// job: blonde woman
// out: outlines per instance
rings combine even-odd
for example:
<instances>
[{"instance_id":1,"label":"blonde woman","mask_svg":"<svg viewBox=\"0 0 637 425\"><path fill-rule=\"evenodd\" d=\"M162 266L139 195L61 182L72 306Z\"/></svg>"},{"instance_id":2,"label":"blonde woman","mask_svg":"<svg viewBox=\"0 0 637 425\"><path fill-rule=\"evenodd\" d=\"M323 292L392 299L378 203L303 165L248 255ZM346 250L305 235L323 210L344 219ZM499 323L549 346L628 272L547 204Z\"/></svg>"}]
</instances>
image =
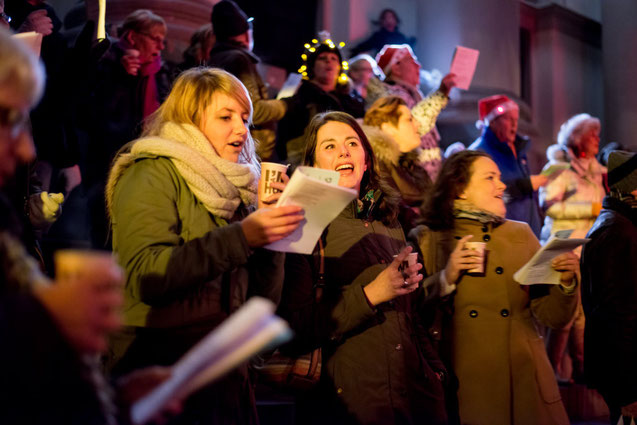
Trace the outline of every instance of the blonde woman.
<instances>
[{"instance_id":1,"label":"blonde woman","mask_svg":"<svg viewBox=\"0 0 637 425\"><path fill-rule=\"evenodd\" d=\"M283 255L260 248L265 244L278 240L292 232L303 217L298 207L264 208L255 211L259 166L248 129L252 116L252 108L248 92L238 79L223 70L196 67L181 74L165 102L151 118L141 138L129 144L117 158L110 173L107 189L107 203L113 230L113 248L127 274L124 313L126 330L113 340L111 358L116 374L148 364L171 364L202 337L238 308L252 295L260 295L278 302L283 278ZM187 422L249 424L256 422L254 400L246 364L225 378L191 398L185 407L183 420Z\"/></svg>"}]
</instances>

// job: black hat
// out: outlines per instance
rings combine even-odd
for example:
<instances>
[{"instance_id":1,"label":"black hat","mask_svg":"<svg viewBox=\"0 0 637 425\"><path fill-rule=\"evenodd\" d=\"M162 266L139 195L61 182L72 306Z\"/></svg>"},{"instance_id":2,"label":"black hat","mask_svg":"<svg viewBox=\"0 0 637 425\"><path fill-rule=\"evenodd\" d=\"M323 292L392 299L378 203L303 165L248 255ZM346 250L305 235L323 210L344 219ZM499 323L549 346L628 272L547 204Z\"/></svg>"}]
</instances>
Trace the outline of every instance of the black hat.
<instances>
[{"instance_id":1,"label":"black hat","mask_svg":"<svg viewBox=\"0 0 637 425\"><path fill-rule=\"evenodd\" d=\"M614 151L609 154L608 163L608 183L611 188L615 189L624 194L628 194L637 189L637 154L631 152L619 151Z\"/></svg>"},{"instance_id":2,"label":"black hat","mask_svg":"<svg viewBox=\"0 0 637 425\"><path fill-rule=\"evenodd\" d=\"M233 0L222 0L213 7L211 17L213 31L217 39L222 40L226 40L234 36L240 35L251 29L251 23L252 19L245 14Z\"/></svg>"},{"instance_id":3,"label":"black hat","mask_svg":"<svg viewBox=\"0 0 637 425\"><path fill-rule=\"evenodd\" d=\"M327 40L316 44L307 50L306 70L310 79L314 78L314 67L316 60L321 53L328 52L333 53L337 55L339 60L339 64L341 64L341 71L343 66L342 65L343 59L340 50L331 40ZM314 49L313 51L310 49Z\"/></svg>"}]
</instances>

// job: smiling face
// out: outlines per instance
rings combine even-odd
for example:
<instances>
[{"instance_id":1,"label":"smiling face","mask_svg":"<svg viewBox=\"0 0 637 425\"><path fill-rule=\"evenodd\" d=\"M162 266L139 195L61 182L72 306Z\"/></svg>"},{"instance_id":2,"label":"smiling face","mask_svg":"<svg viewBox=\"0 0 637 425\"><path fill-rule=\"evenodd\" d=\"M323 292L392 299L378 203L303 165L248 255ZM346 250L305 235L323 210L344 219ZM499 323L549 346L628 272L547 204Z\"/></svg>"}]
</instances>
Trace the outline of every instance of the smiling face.
<instances>
[{"instance_id":1,"label":"smiling face","mask_svg":"<svg viewBox=\"0 0 637 425\"><path fill-rule=\"evenodd\" d=\"M148 30L142 31L130 31L130 35L129 40L134 48L139 51L139 59L142 64L151 62L160 55L165 46L166 27L161 24L156 24L151 26Z\"/></svg>"},{"instance_id":2,"label":"smiling face","mask_svg":"<svg viewBox=\"0 0 637 425\"><path fill-rule=\"evenodd\" d=\"M332 52L322 52L317 57L313 69L314 75L314 79L321 84L335 84L341 70L341 66L338 55Z\"/></svg>"},{"instance_id":3,"label":"smiling face","mask_svg":"<svg viewBox=\"0 0 637 425\"><path fill-rule=\"evenodd\" d=\"M385 132L392 136L398 145L401 152L409 152L419 146L421 141L416 122L414 121L410 110L404 105L398 106L399 118L396 126L389 122L385 122L381 124L381 129Z\"/></svg>"},{"instance_id":4,"label":"smiling face","mask_svg":"<svg viewBox=\"0 0 637 425\"><path fill-rule=\"evenodd\" d=\"M512 109L502 114L490 123L490 128L499 140L504 143L513 144L515 140L518 126L519 116L519 109Z\"/></svg>"},{"instance_id":5,"label":"smiling face","mask_svg":"<svg viewBox=\"0 0 637 425\"><path fill-rule=\"evenodd\" d=\"M506 207L502 198L505 190L507 186L500 180L501 174L499 168L490 158L484 157L479 157L472 163L471 170L471 176L468 184L460 198L465 200L472 204L476 207L502 217L506 216Z\"/></svg>"},{"instance_id":6,"label":"smiling face","mask_svg":"<svg viewBox=\"0 0 637 425\"><path fill-rule=\"evenodd\" d=\"M218 155L222 158L236 163L248 138L248 127L249 111L245 110L237 100L223 93L217 93L213 95L211 104L204 111L199 127L211 144Z\"/></svg>"},{"instance_id":7,"label":"smiling face","mask_svg":"<svg viewBox=\"0 0 637 425\"><path fill-rule=\"evenodd\" d=\"M318 168L333 170L338 171L340 175L339 182L339 186L355 189L359 192L362 179L364 174L367 169L366 156L363 145L357 133L348 125L344 123L336 121L330 121L320 127L317 133L317 141L314 166Z\"/></svg>"}]
</instances>

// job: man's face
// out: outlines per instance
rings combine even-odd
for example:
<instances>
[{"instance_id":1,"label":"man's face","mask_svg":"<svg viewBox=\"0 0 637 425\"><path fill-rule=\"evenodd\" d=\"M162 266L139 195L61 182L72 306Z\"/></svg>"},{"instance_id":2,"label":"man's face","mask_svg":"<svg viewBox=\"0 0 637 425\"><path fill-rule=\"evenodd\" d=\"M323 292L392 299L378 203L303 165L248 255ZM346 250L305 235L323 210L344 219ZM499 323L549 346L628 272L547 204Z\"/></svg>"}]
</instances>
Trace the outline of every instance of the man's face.
<instances>
[{"instance_id":1,"label":"man's face","mask_svg":"<svg viewBox=\"0 0 637 425\"><path fill-rule=\"evenodd\" d=\"M418 86L420 82L420 69L421 65L413 55L407 54L402 59L392 66L391 71L391 76L413 86Z\"/></svg>"},{"instance_id":2,"label":"man's face","mask_svg":"<svg viewBox=\"0 0 637 425\"><path fill-rule=\"evenodd\" d=\"M519 114L519 110L514 109L504 113L496 118L495 120L490 123L490 128L496 136L501 142L512 144L515 140L518 126Z\"/></svg>"},{"instance_id":3,"label":"man's face","mask_svg":"<svg viewBox=\"0 0 637 425\"><path fill-rule=\"evenodd\" d=\"M31 106L26 98L19 93L16 88L6 83L4 86L0 86L0 186L3 186L13 175L18 165L32 161L35 157L35 150L29 129L29 110Z\"/></svg>"}]
</instances>

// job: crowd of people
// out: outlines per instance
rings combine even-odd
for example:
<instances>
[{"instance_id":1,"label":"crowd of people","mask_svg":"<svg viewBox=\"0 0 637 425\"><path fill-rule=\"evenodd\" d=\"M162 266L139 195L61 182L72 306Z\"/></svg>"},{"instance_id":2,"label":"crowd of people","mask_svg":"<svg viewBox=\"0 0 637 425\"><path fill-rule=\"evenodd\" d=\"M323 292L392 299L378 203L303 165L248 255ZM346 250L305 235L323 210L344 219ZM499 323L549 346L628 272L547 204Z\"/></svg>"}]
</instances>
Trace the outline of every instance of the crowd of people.
<instances>
[{"instance_id":1,"label":"crowd of people","mask_svg":"<svg viewBox=\"0 0 637 425\"><path fill-rule=\"evenodd\" d=\"M171 376L169 366L255 295L272 300L295 334L277 353L296 358L320 349L321 377L303 390L276 387L294 395L296 424L569 424L557 383L585 383L598 390L608 405L613 425L623 416L637 416L637 294L634 261L637 256L637 154L618 150L599 156L601 120L582 112L563 123L542 172L531 174L526 155L530 140L518 133L519 105L503 94L479 100L477 125L482 131L474 143L444 155L435 123L457 81L455 74L444 75L437 89L426 95L420 90L420 65L409 40L397 30L398 15L388 8L379 17L380 30L353 49L350 61L344 60L342 46L323 34L305 45L300 84L290 98L273 99L257 69L259 59L252 51L252 20L232 0L220 0L211 9L211 23L195 31L182 63L173 68L161 60L168 28L164 19L150 10L136 10L124 19L116 36L94 41L92 21L69 43L53 8L40 0L0 1L0 58L0 361L0 424L131 424L130 405ZM290 179L270 183L278 192L260 199L258 185L263 161L332 170L339 174L338 184L357 195L325 229L311 254L286 254L265 248L305 225L302 207L275 205ZM251 360L184 400L174 400L151 420L173 424L259 424L256 388L260 367ZM60 241L55 247L100 248L82 255L88 273L68 278L52 268L52 245L40 245L49 228L72 210L91 230L84 243ZM550 263L557 281L523 285L513 276L557 231L573 230L567 237L592 239L582 248L555 256ZM10 32L34 31L43 35L40 58ZM572 377L562 368L566 348L574 363ZM70 203L78 195L86 199L84 206Z\"/></svg>"}]
</instances>

